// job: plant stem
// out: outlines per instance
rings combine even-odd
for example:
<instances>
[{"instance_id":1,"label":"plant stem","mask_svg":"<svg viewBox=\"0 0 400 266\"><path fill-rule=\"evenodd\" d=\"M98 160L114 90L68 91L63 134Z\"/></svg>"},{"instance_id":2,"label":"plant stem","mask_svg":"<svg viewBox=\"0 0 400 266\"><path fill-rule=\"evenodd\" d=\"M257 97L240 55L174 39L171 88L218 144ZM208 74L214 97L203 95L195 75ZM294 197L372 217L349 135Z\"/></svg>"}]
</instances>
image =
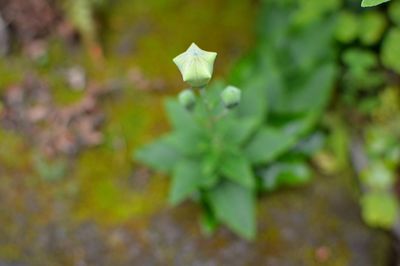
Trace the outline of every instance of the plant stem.
<instances>
[{"instance_id":1,"label":"plant stem","mask_svg":"<svg viewBox=\"0 0 400 266\"><path fill-rule=\"evenodd\" d=\"M207 121L207 127L210 129L211 133L210 131L211 135L214 128L214 122L212 116L212 108L211 104L207 99L206 94L205 87L201 88L200 89L200 95L204 106L206 111Z\"/></svg>"}]
</instances>

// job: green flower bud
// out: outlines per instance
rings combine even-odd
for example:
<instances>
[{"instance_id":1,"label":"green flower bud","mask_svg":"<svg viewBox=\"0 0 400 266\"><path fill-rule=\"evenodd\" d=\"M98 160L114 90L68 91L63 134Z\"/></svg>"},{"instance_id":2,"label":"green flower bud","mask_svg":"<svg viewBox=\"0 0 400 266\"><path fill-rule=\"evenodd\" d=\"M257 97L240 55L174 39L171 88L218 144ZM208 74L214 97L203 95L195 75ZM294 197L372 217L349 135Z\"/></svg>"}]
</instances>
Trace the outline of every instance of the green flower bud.
<instances>
[{"instance_id":1,"label":"green flower bud","mask_svg":"<svg viewBox=\"0 0 400 266\"><path fill-rule=\"evenodd\" d=\"M221 95L222 101L226 108L233 108L237 106L240 102L241 98L241 91L237 88L233 86L228 86L222 91Z\"/></svg>"},{"instance_id":2,"label":"green flower bud","mask_svg":"<svg viewBox=\"0 0 400 266\"><path fill-rule=\"evenodd\" d=\"M190 47L183 53L174 58L173 61L179 69L182 75L183 80L195 88L203 87L208 84L212 76L213 72L213 67L217 54L218 53L205 51L201 49L193 42Z\"/></svg>"},{"instance_id":3,"label":"green flower bud","mask_svg":"<svg viewBox=\"0 0 400 266\"><path fill-rule=\"evenodd\" d=\"M186 89L179 94L178 97L180 104L188 110L192 110L194 107L196 103L196 97L193 91L189 89Z\"/></svg>"}]
</instances>

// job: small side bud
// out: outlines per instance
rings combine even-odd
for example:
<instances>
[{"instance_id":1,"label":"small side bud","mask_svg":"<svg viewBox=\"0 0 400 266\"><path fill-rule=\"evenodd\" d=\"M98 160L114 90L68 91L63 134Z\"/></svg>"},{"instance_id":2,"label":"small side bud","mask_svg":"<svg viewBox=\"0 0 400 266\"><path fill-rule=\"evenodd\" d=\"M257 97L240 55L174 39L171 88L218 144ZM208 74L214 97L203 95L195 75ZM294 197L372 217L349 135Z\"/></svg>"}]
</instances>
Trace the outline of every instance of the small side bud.
<instances>
[{"instance_id":1,"label":"small side bud","mask_svg":"<svg viewBox=\"0 0 400 266\"><path fill-rule=\"evenodd\" d=\"M222 91L221 95L222 101L226 108L230 109L235 107L240 103L241 97L241 90L233 86L228 86Z\"/></svg>"},{"instance_id":2,"label":"small side bud","mask_svg":"<svg viewBox=\"0 0 400 266\"><path fill-rule=\"evenodd\" d=\"M185 90L181 92L178 96L179 101L181 105L185 108L190 111L195 107L196 101L196 97L193 91L189 89L185 89Z\"/></svg>"},{"instance_id":3,"label":"small side bud","mask_svg":"<svg viewBox=\"0 0 400 266\"><path fill-rule=\"evenodd\" d=\"M205 51L199 48L196 44L192 43L190 47L183 53L174 58L173 61L177 66L181 72L183 80L194 88L200 88L206 86L210 80L212 76L213 72L213 67L217 54L218 53Z\"/></svg>"}]
</instances>

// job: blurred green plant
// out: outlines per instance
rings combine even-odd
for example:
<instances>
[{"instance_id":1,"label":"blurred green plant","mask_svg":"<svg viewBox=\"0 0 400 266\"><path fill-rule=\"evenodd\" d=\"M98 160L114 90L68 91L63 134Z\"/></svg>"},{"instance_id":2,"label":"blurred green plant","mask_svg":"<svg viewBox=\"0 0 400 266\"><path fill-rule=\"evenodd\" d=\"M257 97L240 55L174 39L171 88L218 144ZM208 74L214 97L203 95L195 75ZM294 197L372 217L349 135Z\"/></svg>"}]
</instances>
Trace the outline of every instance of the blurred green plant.
<instances>
[{"instance_id":1,"label":"blurred green plant","mask_svg":"<svg viewBox=\"0 0 400 266\"><path fill-rule=\"evenodd\" d=\"M248 239L254 238L256 232L255 211L255 203L257 192L272 191L285 186L294 186L304 184L311 179L311 171L306 161L321 145L323 138L320 134L310 134L330 98L336 71L335 58L332 47L333 43L334 21L329 15L330 9L325 9L316 17L312 11L307 24L288 14L300 14L297 8L298 1L292 0L283 2L274 0L265 1L260 16L258 46L234 68L230 79L231 83L242 89L240 93L237 88L215 83L206 89L185 90L179 96L179 101L172 99L166 100L166 110L173 130L135 153L135 158L157 170L172 175L172 182L168 201L175 205L188 198L192 198L201 204L204 210L201 220L205 232L212 233L219 223L223 223L236 233ZM211 55L194 50L188 51L175 59L184 79L193 87L201 87L209 81ZM203 59L188 60L195 54ZM303 1L305 8L314 9ZM202 62L196 66L193 62Z\"/></svg>"},{"instance_id":2,"label":"blurred green plant","mask_svg":"<svg viewBox=\"0 0 400 266\"><path fill-rule=\"evenodd\" d=\"M400 74L400 44L399 46L400 40L400 28L396 27L391 29L383 41L383 45L382 49L381 58L383 63L387 68L391 69L397 73L398 74Z\"/></svg>"},{"instance_id":3,"label":"blurred green plant","mask_svg":"<svg viewBox=\"0 0 400 266\"><path fill-rule=\"evenodd\" d=\"M395 194L395 184L398 177L396 176L397 170L400 165L400 147L397 140L400 136L400 128L398 124L400 120L398 115L400 111L398 107L400 100L398 88L387 88L381 94L379 98L379 106L374 110L375 119L374 124L369 125L366 129L365 143L366 145L366 153L368 161L368 165L363 171L360 179L364 192L361 199L362 212L364 220L370 225L387 229L393 228L399 217L399 205L398 200Z\"/></svg>"},{"instance_id":4,"label":"blurred green plant","mask_svg":"<svg viewBox=\"0 0 400 266\"><path fill-rule=\"evenodd\" d=\"M400 147L397 141L400 135L398 126L400 110L398 108L399 101L398 88L391 88L390 84L394 82L395 73L400 73L399 38L398 17L400 6L398 1L393 1L388 4L388 14L381 10L369 10L351 9L352 5L345 5L338 19L336 38L342 45L343 50L341 58L344 67L340 85L343 89L341 96L345 106L339 104L339 108L346 107L344 113L350 116L345 118L349 124L347 126L348 136L353 135L364 139L365 156L365 164L358 175L362 191L360 201L364 221L371 226L391 229L397 221L399 204L395 192L395 184L398 178L395 173L400 165ZM372 6L386 1L363 1L364 6Z\"/></svg>"}]
</instances>

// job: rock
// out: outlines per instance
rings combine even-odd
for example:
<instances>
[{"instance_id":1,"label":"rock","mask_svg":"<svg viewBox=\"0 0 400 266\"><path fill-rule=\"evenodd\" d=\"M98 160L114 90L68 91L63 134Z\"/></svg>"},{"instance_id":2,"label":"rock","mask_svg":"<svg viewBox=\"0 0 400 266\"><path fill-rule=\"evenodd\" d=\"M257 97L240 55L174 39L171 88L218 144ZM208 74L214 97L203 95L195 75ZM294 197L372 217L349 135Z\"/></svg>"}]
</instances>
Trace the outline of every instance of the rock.
<instances>
[{"instance_id":1,"label":"rock","mask_svg":"<svg viewBox=\"0 0 400 266\"><path fill-rule=\"evenodd\" d=\"M85 89L87 82L86 74L85 69L80 66L70 67L66 72L66 78L67 82L71 88L72 89L76 91L81 91Z\"/></svg>"},{"instance_id":2,"label":"rock","mask_svg":"<svg viewBox=\"0 0 400 266\"><path fill-rule=\"evenodd\" d=\"M307 187L282 191L263 196L259 204L258 212L259 232L256 242L248 242L239 238L224 228L220 229L215 236L207 237L201 234L198 222L199 209L196 205L187 203L175 208L156 208L153 214L132 217L122 223L115 223L104 226L98 222L73 220L67 207L59 210L59 206L71 206L71 202L65 199L49 205L45 198L41 199L27 187L17 193L29 202L37 202L34 212L30 210L29 204L20 206L19 212L15 212L6 206L15 199L15 187L20 187L24 180L11 179L8 185L0 185L1 213L0 241L0 264L8 265L8 261L17 261L23 265L109 265L141 265L212 266L227 265L232 266L255 265L275 266L350 265L375 266L388 265L390 238L381 231L372 230L363 224L359 215L360 211L348 175L332 177L318 177ZM1 252L12 247L13 253L8 255L10 259L12 254L19 254L14 260L2 260ZM37 219L39 213L45 212L50 207L55 214ZM8 226L5 221L13 221L13 231L3 230ZM152 204L152 192L147 190L148 204ZM19 241L24 238L22 232L29 232L29 240ZM22 219L23 223L17 223Z\"/></svg>"},{"instance_id":3,"label":"rock","mask_svg":"<svg viewBox=\"0 0 400 266\"><path fill-rule=\"evenodd\" d=\"M151 256L156 259L155 265L216 265L228 265L232 266L251 265L285 266L314 265L360 265L367 266L388 265L388 258L390 242L389 238L385 233L368 228L361 220L360 211L350 184L351 177L346 176L339 177L318 177L310 186L294 190L288 190L275 193L263 197L259 205L258 213L259 229L258 239L253 243L249 243L234 236L223 228L214 238L207 239L198 233L198 223L191 218L193 214L191 207L187 205L166 213L156 215L149 229L149 249L153 251Z\"/></svg>"}]
</instances>

